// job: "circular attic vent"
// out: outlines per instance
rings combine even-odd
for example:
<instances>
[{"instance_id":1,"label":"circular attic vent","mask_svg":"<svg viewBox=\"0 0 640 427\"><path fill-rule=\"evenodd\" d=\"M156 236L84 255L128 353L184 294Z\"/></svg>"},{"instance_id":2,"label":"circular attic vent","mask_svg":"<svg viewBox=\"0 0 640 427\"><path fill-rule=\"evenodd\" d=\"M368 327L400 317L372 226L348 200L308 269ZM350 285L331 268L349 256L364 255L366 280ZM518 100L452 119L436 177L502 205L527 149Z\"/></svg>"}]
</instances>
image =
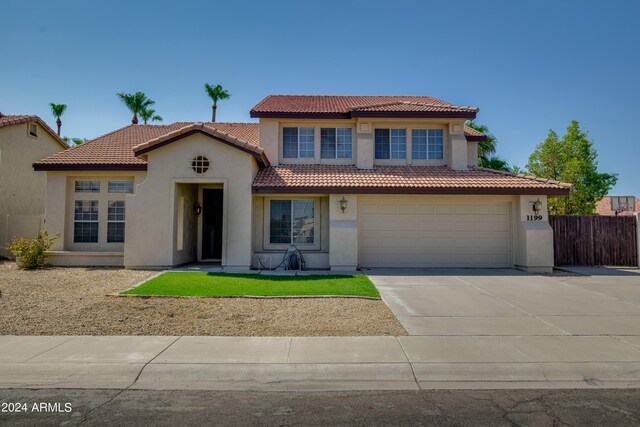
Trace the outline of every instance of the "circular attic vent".
<instances>
[{"instance_id":1,"label":"circular attic vent","mask_svg":"<svg viewBox=\"0 0 640 427\"><path fill-rule=\"evenodd\" d=\"M210 164L209 159L202 155L197 155L191 162L191 166L194 171L198 174L202 174L206 172L209 168Z\"/></svg>"}]
</instances>

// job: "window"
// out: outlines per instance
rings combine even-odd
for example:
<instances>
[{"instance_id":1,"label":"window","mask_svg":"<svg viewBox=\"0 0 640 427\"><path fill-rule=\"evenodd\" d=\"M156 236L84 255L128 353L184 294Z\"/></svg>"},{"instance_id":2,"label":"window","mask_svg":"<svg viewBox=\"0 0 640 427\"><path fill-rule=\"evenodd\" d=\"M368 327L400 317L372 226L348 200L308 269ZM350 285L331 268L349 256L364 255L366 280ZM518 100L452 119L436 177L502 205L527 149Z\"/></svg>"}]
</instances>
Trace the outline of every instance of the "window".
<instances>
[{"instance_id":1,"label":"window","mask_svg":"<svg viewBox=\"0 0 640 427\"><path fill-rule=\"evenodd\" d=\"M443 160L443 131L440 129L414 129L412 132L412 159L417 160Z\"/></svg>"},{"instance_id":2,"label":"window","mask_svg":"<svg viewBox=\"0 0 640 427\"><path fill-rule=\"evenodd\" d=\"M38 125L35 123L29 123L28 126L28 130L29 136L31 136L37 138L38 136Z\"/></svg>"},{"instance_id":3,"label":"window","mask_svg":"<svg viewBox=\"0 0 640 427\"><path fill-rule=\"evenodd\" d=\"M92 200L75 200L74 221L74 243L98 243L98 219L99 221L98 201Z\"/></svg>"},{"instance_id":4,"label":"window","mask_svg":"<svg viewBox=\"0 0 640 427\"><path fill-rule=\"evenodd\" d=\"M428 129L428 159L436 159L440 160L443 159L443 131L440 129Z\"/></svg>"},{"instance_id":5,"label":"window","mask_svg":"<svg viewBox=\"0 0 640 427\"><path fill-rule=\"evenodd\" d=\"M375 129L375 159L406 159L406 129Z\"/></svg>"},{"instance_id":6,"label":"window","mask_svg":"<svg viewBox=\"0 0 640 427\"><path fill-rule=\"evenodd\" d=\"M209 159L202 155L197 155L191 162L191 166L194 171L198 174L204 174L209 169L210 165Z\"/></svg>"},{"instance_id":7,"label":"window","mask_svg":"<svg viewBox=\"0 0 640 427\"><path fill-rule=\"evenodd\" d=\"M100 181L75 181L75 193L82 193L86 192L93 193L100 193Z\"/></svg>"},{"instance_id":8,"label":"window","mask_svg":"<svg viewBox=\"0 0 640 427\"><path fill-rule=\"evenodd\" d=\"M125 220L125 201L108 201L107 236L107 243L120 243L124 242Z\"/></svg>"},{"instance_id":9,"label":"window","mask_svg":"<svg viewBox=\"0 0 640 427\"><path fill-rule=\"evenodd\" d=\"M321 158L326 158L333 159L337 158L344 159L344 158L349 159L352 157L352 128L321 128Z\"/></svg>"},{"instance_id":10,"label":"window","mask_svg":"<svg viewBox=\"0 0 640 427\"><path fill-rule=\"evenodd\" d=\"M270 205L270 244L315 244L315 200L271 200Z\"/></svg>"},{"instance_id":11,"label":"window","mask_svg":"<svg viewBox=\"0 0 640 427\"><path fill-rule=\"evenodd\" d=\"M283 158L314 158L314 128L285 127L283 130Z\"/></svg>"},{"instance_id":12,"label":"window","mask_svg":"<svg viewBox=\"0 0 640 427\"><path fill-rule=\"evenodd\" d=\"M108 181L108 193L133 193L133 181Z\"/></svg>"}]
</instances>

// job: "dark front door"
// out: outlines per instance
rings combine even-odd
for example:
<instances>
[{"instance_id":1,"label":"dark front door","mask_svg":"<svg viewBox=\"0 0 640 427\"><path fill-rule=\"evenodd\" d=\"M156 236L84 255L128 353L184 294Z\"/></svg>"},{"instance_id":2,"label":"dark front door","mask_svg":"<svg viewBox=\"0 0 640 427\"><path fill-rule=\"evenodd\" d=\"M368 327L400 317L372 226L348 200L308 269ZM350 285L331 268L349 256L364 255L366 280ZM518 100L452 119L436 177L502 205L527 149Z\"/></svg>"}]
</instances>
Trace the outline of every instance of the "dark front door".
<instances>
[{"instance_id":1,"label":"dark front door","mask_svg":"<svg viewBox=\"0 0 640 427\"><path fill-rule=\"evenodd\" d=\"M222 259L222 247L223 203L223 189L203 189L202 226L202 259Z\"/></svg>"}]
</instances>

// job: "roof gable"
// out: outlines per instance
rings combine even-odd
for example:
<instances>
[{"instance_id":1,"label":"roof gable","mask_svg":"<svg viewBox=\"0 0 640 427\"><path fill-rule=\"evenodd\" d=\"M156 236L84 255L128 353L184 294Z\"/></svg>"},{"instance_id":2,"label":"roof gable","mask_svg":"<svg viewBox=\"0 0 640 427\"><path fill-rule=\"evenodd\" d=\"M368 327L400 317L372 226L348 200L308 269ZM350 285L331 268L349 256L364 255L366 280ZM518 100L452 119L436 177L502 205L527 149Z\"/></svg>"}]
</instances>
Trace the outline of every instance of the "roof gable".
<instances>
[{"instance_id":1,"label":"roof gable","mask_svg":"<svg viewBox=\"0 0 640 427\"><path fill-rule=\"evenodd\" d=\"M57 142L66 149L70 147L57 134L54 130L49 127L41 118L35 115L5 115L0 112L0 128L32 122L36 122Z\"/></svg>"},{"instance_id":2,"label":"roof gable","mask_svg":"<svg viewBox=\"0 0 640 427\"><path fill-rule=\"evenodd\" d=\"M253 155L261 166L269 166L269 162L262 148L256 145L213 127L200 122L197 122L141 144L134 146L132 149L136 157L190 136L194 134L202 134L252 155Z\"/></svg>"},{"instance_id":3,"label":"roof gable","mask_svg":"<svg viewBox=\"0 0 640 427\"><path fill-rule=\"evenodd\" d=\"M34 169L39 170L147 170L147 162L134 154L133 147L137 146L179 130L193 124L195 122L177 122L172 124L160 125L131 124L98 137L83 144L38 161L34 163ZM256 146L259 146L259 123L227 123L217 122L215 123L205 123L206 126L212 127Z\"/></svg>"}]
</instances>

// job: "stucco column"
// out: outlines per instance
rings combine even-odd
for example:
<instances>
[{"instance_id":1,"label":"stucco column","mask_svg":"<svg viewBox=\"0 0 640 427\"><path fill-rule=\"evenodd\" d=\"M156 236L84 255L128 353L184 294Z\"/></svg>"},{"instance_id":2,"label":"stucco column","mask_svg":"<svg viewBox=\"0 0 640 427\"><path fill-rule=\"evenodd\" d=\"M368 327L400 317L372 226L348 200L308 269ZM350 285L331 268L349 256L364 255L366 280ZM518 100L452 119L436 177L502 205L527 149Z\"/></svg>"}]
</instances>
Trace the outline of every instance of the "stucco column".
<instances>
[{"instance_id":1,"label":"stucco column","mask_svg":"<svg viewBox=\"0 0 640 427\"><path fill-rule=\"evenodd\" d=\"M373 128L372 124L367 122L363 123L358 122L356 136L356 165L358 169L373 169L374 165L374 149Z\"/></svg>"},{"instance_id":2,"label":"stucco column","mask_svg":"<svg viewBox=\"0 0 640 427\"><path fill-rule=\"evenodd\" d=\"M329 261L331 270L356 270L358 261L357 211L358 207L357 195L341 194L331 194L329 202L330 232L329 255ZM347 202L347 206L344 212L340 209L340 201L343 197Z\"/></svg>"},{"instance_id":3,"label":"stucco column","mask_svg":"<svg viewBox=\"0 0 640 427\"><path fill-rule=\"evenodd\" d=\"M524 271L535 273L552 273L554 264L553 239L553 231L548 221L547 196L524 195L518 197L518 205L516 221L517 232L516 267ZM536 213L533 209L533 205L539 199L542 205L540 212Z\"/></svg>"},{"instance_id":4,"label":"stucco column","mask_svg":"<svg viewBox=\"0 0 640 427\"><path fill-rule=\"evenodd\" d=\"M44 228L51 237L58 233L61 235L55 242L50 250L55 251L60 251L65 250L65 231L67 178L65 174L53 172L47 172L47 192L44 224ZM70 215L74 215L72 211Z\"/></svg>"},{"instance_id":5,"label":"stucco column","mask_svg":"<svg viewBox=\"0 0 640 427\"><path fill-rule=\"evenodd\" d=\"M468 144L466 138L462 132L458 133L454 133L450 133L451 147L451 168L455 170L467 170L468 166L468 161L467 157L468 153Z\"/></svg>"},{"instance_id":6,"label":"stucco column","mask_svg":"<svg viewBox=\"0 0 640 427\"><path fill-rule=\"evenodd\" d=\"M272 166L278 166L279 162L279 121L272 121L261 119L259 129L261 146L265 149L265 154L269 160Z\"/></svg>"}]
</instances>

